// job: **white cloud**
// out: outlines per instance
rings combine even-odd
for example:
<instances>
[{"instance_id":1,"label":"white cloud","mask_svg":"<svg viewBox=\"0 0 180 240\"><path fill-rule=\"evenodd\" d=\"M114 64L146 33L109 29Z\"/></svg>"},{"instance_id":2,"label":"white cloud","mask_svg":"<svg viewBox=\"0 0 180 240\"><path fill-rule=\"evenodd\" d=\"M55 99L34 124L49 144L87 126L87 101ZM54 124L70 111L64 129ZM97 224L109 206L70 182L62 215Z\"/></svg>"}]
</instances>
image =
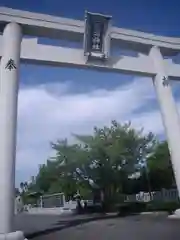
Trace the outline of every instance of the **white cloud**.
<instances>
[{"instance_id":1,"label":"white cloud","mask_svg":"<svg viewBox=\"0 0 180 240\"><path fill-rule=\"evenodd\" d=\"M52 152L50 148L49 142L54 141L59 138L72 137L70 133L90 133L95 125L101 126L110 123L111 120L115 119L122 122L131 120L135 127L144 127L146 131L152 131L158 134L163 134L163 129L160 114L158 109L151 110L150 112L144 111L139 114L135 114L135 111L148 107L156 98L151 81L148 79L140 79L138 78L130 83L110 91L102 89L86 93L72 93L73 85L71 82L55 84L49 84L20 89L19 97L18 118L18 134L17 157L17 165L18 181L22 178L29 178L33 173L35 174L38 168L38 164L42 163L50 156Z\"/></svg>"}]
</instances>

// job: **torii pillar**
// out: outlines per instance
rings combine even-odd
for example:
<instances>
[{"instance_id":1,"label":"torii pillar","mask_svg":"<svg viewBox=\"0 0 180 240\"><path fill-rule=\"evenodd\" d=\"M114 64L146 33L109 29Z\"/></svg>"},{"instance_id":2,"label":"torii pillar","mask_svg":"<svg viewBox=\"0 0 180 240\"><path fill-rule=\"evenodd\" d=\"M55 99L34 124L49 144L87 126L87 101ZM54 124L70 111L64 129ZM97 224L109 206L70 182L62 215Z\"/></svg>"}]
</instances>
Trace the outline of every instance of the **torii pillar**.
<instances>
[{"instance_id":1,"label":"torii pillar","mask_svg":"<svg viewBox=\"0 0 180 240\"><path fill-rule=\"evenodd\" d=\"M174 98L172 92L168 77L164 63L164 60L160 50L158 47L154 46L150 51L149 57L150 56L152 60L157 73L153 80L153 82L156 92L160 108L163 123L170 153L173 168L177 187L179 196L180 198L180 119Z\"/></svg>"},{"instance_id":2,"label":"torii pillar","mask_svg":"<svg viewBox=\"0 0 180 240\"><path fill-rule=\"evenodd\" d=\"M16 23L8 23L4 29L3 36L3 52L0 65L0 234L9 233L13 231L14 210L15 200L15 169L16 147L16 136L17 114L18 89L19 81L19 75L20 57L22 34L20 25Z\"/></svg>"}]
</instances>

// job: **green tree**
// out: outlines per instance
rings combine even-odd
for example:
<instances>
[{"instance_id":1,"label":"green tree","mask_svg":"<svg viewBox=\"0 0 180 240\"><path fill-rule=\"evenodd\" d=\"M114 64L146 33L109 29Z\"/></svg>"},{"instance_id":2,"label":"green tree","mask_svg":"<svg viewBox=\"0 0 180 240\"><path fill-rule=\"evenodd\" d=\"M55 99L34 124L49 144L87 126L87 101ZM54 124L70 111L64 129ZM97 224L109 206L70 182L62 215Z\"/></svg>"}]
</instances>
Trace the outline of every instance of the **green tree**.
<instances>
[{"instance_id":1,"label":"green tree","mask_svg":"<svg viewBox=\"0 0 180 240\"><path fill-rule=\"evenodd\" d=\"M139 170L144 159L152 152L156 142L154 135L152 133L144 134L143 129L139 130L135 130L130 123L122 125L113 120L111 125L100 128L95 127L92 135L82 136L74 133L76 144L69 144L67 140L59 140L56 142L50 144L56 153L55 157L48 160L46 164L40 166L39 171L31 188L37 191L42 191L46 193L60 192L64 192L67 197L72 197L78 189L83 196L88 196L91 191L98 188L103 192L106 200L111 202L113 197L127 189L129 178L132 174Z\"/></svg>"},{"instance_id":2,"label":"green tree","mask_svg":"<svg viewBox=\"0 0 180 240\"><path fill-rule=\"evenodd\" d=\"M170 154L169 152L167 140L162 142L158 143L153 153L147 160L147 165L149 172L150 181L151 185L154 190L158 190L164 188L171 188L175 186L175 182L173 170L171 162Z\"/></svg>"},{"instance_id":3,"label":"green tree","mask_svg":"<svg viewBox=\"0 0 180 240\"><path fill-rule=\"evenodd\" d=\"M81 188L81 192L85 192L85 188L87 188L87 183L84 179L84 172L81 171L85 169L83 165L86 165L88 161L88 153L86 149L80 145L76 144L69 145L67 140L62 140L64 141L58 141L55 143L51 143L52 147L56 152L56 156L51 160L55 162L56 162L57 175L61 186L62 191L66 194L67 197L71 197L75 194L77 190Z\"/></svg>"},{"instance_id":4,"label":"green tree","mask_svg":"<svg viewBox=\"0 0 180 240\"><path fill-rule=\"evenodd\" d=\"M89 164L86 166L86 173L89 173L89 177L101 188L105 195L106 199L111 199L117 192L121 192L125 190L127 186L128 177L130 176L139 169L141 163L148 155L153 149L156 141L154 136L152 133L146 134L148 135L143 134L143 129L138 131L133 128L130 123L122 125L116 122L117 121L112 121L111 127L98 128L94 128L94 136L83 136L75 135L78 140L81 141L88 150L88 157L90 160ZM94 167L92 168L92 164Z\"/></svg>"}]
</instances>

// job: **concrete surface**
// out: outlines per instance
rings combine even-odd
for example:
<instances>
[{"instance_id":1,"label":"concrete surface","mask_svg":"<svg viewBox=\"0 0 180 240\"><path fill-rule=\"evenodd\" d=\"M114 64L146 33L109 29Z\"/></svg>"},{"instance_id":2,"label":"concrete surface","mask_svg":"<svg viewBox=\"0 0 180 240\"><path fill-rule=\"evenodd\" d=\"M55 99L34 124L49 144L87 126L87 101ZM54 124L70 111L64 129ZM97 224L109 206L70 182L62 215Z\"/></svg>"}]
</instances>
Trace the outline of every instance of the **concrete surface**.
<instances>
[{"instance_id":1,"label":"concrete surface","mask_svg":"<svg viewBox=\"0 0 180 240\"><path fill-rule=\"evenodd\" d=\"M142 216L135 216L131 217L103 220L95 221L73 227L63 229L63 230L51 233L43 236L35 237L34 240L54 240L58 239L64 240L68 239L79 240L83 239L90 240L120 240L118 239L125 240L127 239L132 240L171 240L171 239L175 240L179 240L180 236L180 221L168 220L167 217L162 216L158 217Z\"/></svg>"},{"instance_id":2,"label":"concrete surface","mask_svg":"<svg viewBox=\"0 0 180 240\"><path fill-rule=\"evenodd\" d=\"M25 238L23 232L19 231L15 231L17 232L6 233L4 234L0 234L0 240L28 240L26 239Z\"/></svg>"},{"instance_id":3,"label":"concrete surface","mask_svg":"<svg viewBox=\"0 0 180 240\"><path fill-rule=\"evenodd\" d=\"M97 215L77 215L79 216L71 215L53 215L39 215L21 214L16 217L16 225L15 223L16 230L22 230L25 232L25 236L29 239L42 240L51 240L62 239L60 240L70 239L77 240L85 239L88 240L92 239L95 240L104 240L108 239L119 240L121 237L121 240L129 239L136 240L151 240L149 239L157 240L161 239L166 240L175 240L179 239L180 235L180 220L168 219L166 214L157 215L149 214L145 215L141 215L126 217L118 217L115 215L103 216ZM106 218L108 219L94 220L92 219L99 218Z\"/></svg>"},{"instance_id":4,"label":"concrete surface","mask_svg":"<svg viewBox=\"0 0 180 240\"><path fill-rule=\"evenodd\" d=\"M57 208L30 208L29 210L28 208L28 213L31 214L38 214L36 215L43 214L48 215L50 214L54 215L69 214L67 213L71 214L72 213L71 209Z\"/></svg>"},{"instance_id":5,"label":"concrete surface","mask_svg":"<svg viewBox=\"0 0 180 240\"><path fill-rule=\"evenodd\" d=\"M50 214L41 214L37 215L25 213L17 215L16 214L15 220L14 231L15 231L19 230L24 232L27 238L43 234L43 235L50 232L57 230L63 229L68 227L77 225L81 223L92 221L94 219L99 219L106 218L117 217L117 214L110 214L106 215L102 214L79 215L67 214L54 215Z\"/></svg>"}]
</instances>

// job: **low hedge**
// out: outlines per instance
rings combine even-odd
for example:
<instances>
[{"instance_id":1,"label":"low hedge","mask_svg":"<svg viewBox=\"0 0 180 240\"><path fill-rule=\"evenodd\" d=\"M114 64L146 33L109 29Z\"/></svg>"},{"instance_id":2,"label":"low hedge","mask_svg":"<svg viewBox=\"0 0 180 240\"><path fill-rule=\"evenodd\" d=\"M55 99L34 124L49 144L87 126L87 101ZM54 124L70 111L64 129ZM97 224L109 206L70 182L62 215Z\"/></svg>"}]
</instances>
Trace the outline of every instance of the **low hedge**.
<instances>
[{"instance_id":1,"label":"low hedge","mask_svg":"<svg viewBox=\"0 0 180 240\"><path fill-rule=\"evenodd\" d=\"M170 214L172 214L176 209L180 208L180 203L179 201L173 202L165 202L157 201L153 201L149 203L148 203L146 207L146 211L152 211L150 212L157 211L165 211L169 213Z\"/></svg>"},{"instance_id":2,"label":"low hedge","mask_svg":"<svg viewBox=\"0 0 180 240\"><path fill-rule=\"evenodd\" d=\"M83 208L79 203L76 208L76 209L75 213L78 214L83 214L98 213L103 213L104 211L102 204L99 204L85 205Z\"/></svg>"},{"instance_id":3,"label":"low hedge","mask_svg":"<svg viewBox=\"0 0 180 240\"><path fill-rule=\"evenodd\" d=\"M180 208L180 202L164 202L152 201L147 203L141 202L133 202L120 204L118 207L118 214L122 216L134 214L137 214L143 212L163 211L165 211L169 213L170 214L172 214L176 209Z\"/></svg>"},{"instance_id":4,"label":"low hedge","mask_svg":"<svg viewBox=\"0 0 180 240\"><path fill-rule=\"evenodd\" d=\"M120 216L124 216L128 215L137 214L143 212L155 212L164 211L170 213L168 214L172 214L176 209L180 209L180 203L179 201L169 202L156 201L152 201L147 203L143 202L125 202L121 204L115 205L113 203L113 207L115 208L110 208L110 206L107 208L108 207L103 205L105 204L99 204L87 205L83 207L79 204L76 209L76 213L80 214L89 213L100 213L107 212L111 210L118 211L118 213Z\"/></svg>"},{"instance_id":5,"label":"low hedge","mask_svg":"<svg viewBox=\"0 0 180 240\"><path fill-rule=\"evenodd\" d=\"M119 215L123 216L128 215L135 214L145 211L146 207L146 203L140 202L132 202L130 203L126 203L122 204L118 207L118 211Z\"/></svg>"}]
</instances>

